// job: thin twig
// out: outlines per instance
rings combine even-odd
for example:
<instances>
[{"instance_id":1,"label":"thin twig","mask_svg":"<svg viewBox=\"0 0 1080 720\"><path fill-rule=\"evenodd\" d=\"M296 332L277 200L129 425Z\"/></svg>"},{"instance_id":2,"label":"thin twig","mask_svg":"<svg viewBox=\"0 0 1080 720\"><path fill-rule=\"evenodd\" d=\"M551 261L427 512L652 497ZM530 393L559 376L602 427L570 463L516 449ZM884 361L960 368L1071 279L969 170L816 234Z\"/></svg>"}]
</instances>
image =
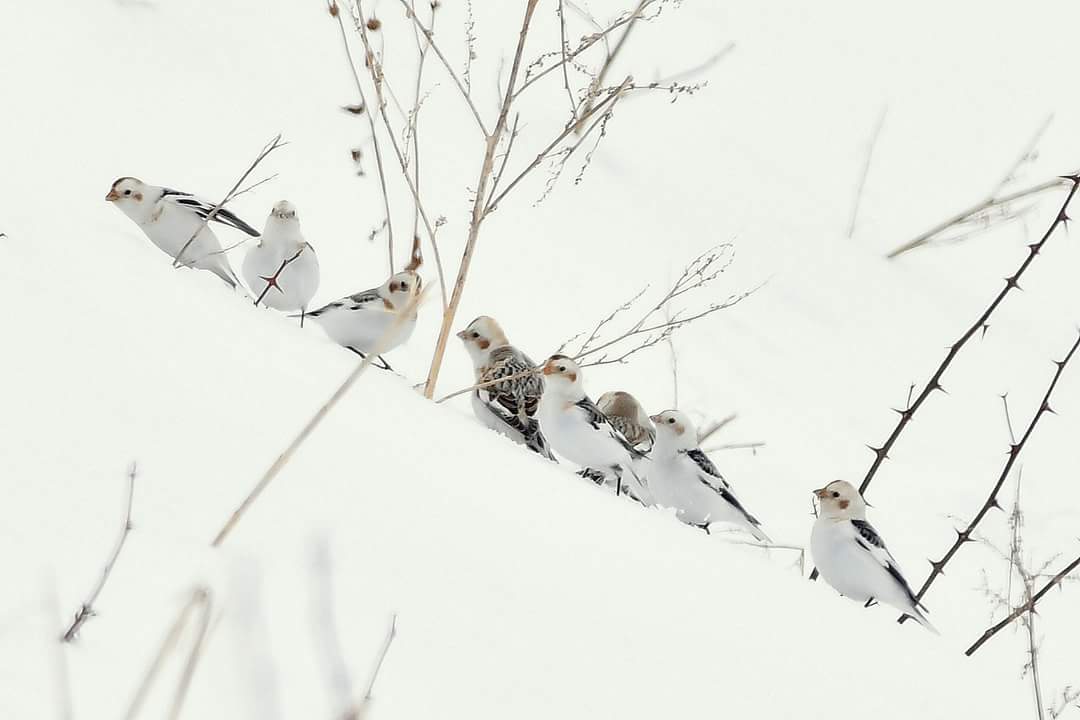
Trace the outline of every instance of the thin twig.
<instances>
[{"instance_id":1,"label":"thin twig","mask_svg":"<svg viewBox=\"0 0 1080 720\"><path fill-rule=\"evenodd\" d=\"M998 197L990 197L958 213L935 225L912 240L894 249L886 255L887 259L892 259L911 250L927 244L942 233L950 228L972 221L990 210L1007 205L1021 199L1035 196L1052 189L1062 186L1072 178L1054 178L1038 184Z\"/></svg>"},{"instance_id":2,"label":"thin twig","mask_svg":"<svg viewBox=\"0 0 1080 720\"><path fill-rule=\"evenodd\" d=\"M407 15L419 29L429 40L433 49L457 87L476 120L478 126L485 138L489 138L491 134L487 130L476 106L461 80L437 44L434 40L434 31L424 26L417 16L412 12L407 0L399 0L400 4L405 8Z\"/></svg>"},{"instance_id":3,"label":"thin twig","mask_svg":"<svg viewBox=\"0 0 1080 720\"><path fill-rule=\"evenodd\" d=\"M851 239L854 235L863 193L872 162L874 151L887 114L887 104L882 110L873 131L867 147L864 163L857 188L848 229L847 237Z\"/></svg>"},{"instance_id":4,"label":"thin twig","mask_svg":"<svg viewBox=\"0 0 1080 720\"><path fill-rule=\"evenodd\" d=\"M278 283L279 276L288 265L297 259L310 245L304 243L294 255L282 261L278 269L270 277L259 277L266 282L266 286L254 301L256 307L264 298L266 294L271 288L275 288L280 292L284 292L280 287Z\"/></svg>"},{"instance_id":5,"label":"thin twig","mask_svg":"<svg viewBox=\"0 0 1080 720\"><path fill-rule=\"evenodd\" d=\"M992 508L1001 509L997 496L1012 468L1035 429L1041 417L1048 412L1053 412L1050 405L1051 396L1068 363L1080 346L1080 333L1063 360L1056 362L1056 370L1039 406L1019 440L1010 445L1008 456L986 500L970 523L961 531L957 531L957 538L939 561L931 561L931 571L916 595L917 601L922 599L936 578L942 574L945 566L959 550L962 545L970 541L973 532L980 522Z\"/></svg>"},{"instance_id":6,"label":"thin twig","mask_svg":"<svg viewBox=\"0 0 1080 720\"><path fill-rule=\"evenodd\" d=\"M123 548L128 535L132 527L131 518L135 482L137 474L137 466L133 461L128 473L128 492L124 520L119 537L112 553L109 558L99 579L86 599L82 604L72 623L62 637L62 641L68 643L73 641L84 624L92 617L96 615L94 604L105 585Z\"/></svg>"},{"instance_id":7,"label":"thin twig","mask_svg":"<svg viewBox=\"0 0 1080 720\"><path fill-rule=\"evenodd\" d=\"M1059 572L1028 600L1016 608L1004 619L986 630L979 639L975 642L965 651L965 655L970 656L991 638L1021 615L1032 610L1040 599L1054 587L1060 584L1063 578L1080 566L1080 558L1079 556Z\"/></svg>"},{"instance_id":8,"label":"thin twig","mask_svg":"<svg viewBox=\"0 0 1080 720\"><path fill-rule=\"evenodd\" d=\"M350 70L360 97L362 107L365 108L375 152L377 169L383 201L388 239L388 256L389 274L395 273L393 228L391 218L391 213L381 150L373 117L366 99L362 85L348 41L346 29L336 0L329 0L330 14L337 20L341 34L342 40Z\"/></svg>"},{"instance_id":9,"label":"thin twig","mask_svg":"<svg viewBox=\"0 0 1080 720\"><path fill-rule=\"evenodd\" d=\"M363 695L359 701L345 713L343 720L359 720L365 716L369 705L372 699L372 691L388 651L396 635L396 612L391 617L390 625L383 644L374 664Z\"/></svg>"},{"instance_id":10,"label":"thin twig","mask_svg":"<svg viewBox=\"0 0 1080 720\"><path fill-rule=\"evenodd\" d=\"M220 202L212 208L196 230L182 247L174 258L173 267L181 267L181 257L199 235L217 215L223 207L237 195L240 187L247 178L266 157L275 150L288 144L288 142L281 142L281 134L279 134L266 144L252 163ZM200 258L194 258L188 265L192 264Z\"/></svg>"},{"instance_id":11,"label":"thin twig","mask_svg":"<svg viewBox=\"0 0 1080 720\"><path fill-rule=\"evenodd\" d=\"M289 462L297 450L385 348L390 339L404 320L412 314L422 300L427 290L414 297L397 316L392 324L379 339L373 352L367 354L357 366L350 373L329 398L308 421L297 435L264 474L218 532L211 544L214 548L220 546L241 518L271 482Z\"/></svg>"},{"instance_id":12,"label":"thin twig","mask_svg":"<svg viewBox=\"0 0 1080 720\"><path fill-rule=\"evenodd\" d=\"M1054 114L1050 113L1033 135L1021 153L1010 167L1008 171L990 194L990 197L994 197L1009 184L1016 179L1016 174L1023 165L1035 159L1037 147L1042 137L1054 119Z\"/></svg>"},{"instance_id":13,"label":"thin twig","mask_svg":"<svg viewBox=\"0 0 1080 720\"><path fill-rule=\"evenodd\" d=\"M208 636L212 607L212 596L206 590L204 600L200 606L200 620L195 640L189 653L175 691L172 704L168 716L169 720L177 720L180 715L197 666L202 657L202 653Z\"/></svg>"},{"instance_id":14,"label":"thin twig","mask_svg":"<svg viewBox=\"0 0 1080 720\"><path fill-rule=\"evenodd\" d=\"M561 64L564 85L569 101L571 113L576 115L577 109L577 103L570 85L567 54L568 46L566 35L565 6L563 0L558 0L558 5L556 11L558 15L560 27L560 51L562 55L562 60Z\"/></svg>"},{"instance_id":15,"label":"thin twig","mask_svg":"<svg viewBox=\"0 0 1080 720\"><path fill-rule=\"evenodd\" d=\"M592 87L597 88L602 87L607 74L617 56L625 45L636 23L642 16L642 12L651 0L640 0L637 7L633 12L614 48L608 53L604 62L597 73L592 83ZM584 118L589 115L595 99L590 95L587 99L582 113L582 117L575 126L574 130L578 135L582 133ZM564 48L562 62L558 63L565 69L566 63L566 53Z\"/></svg>"},{"instance_id":16,"label":"thin twig","mask_svg":"<svg viewBox=\"0 0 1080 720\"><path fill-rule=\"evenodd\" d=\"M708 438L738 418L736 413L732 413L722 419L700 429L698 434L698 438L697 442L698 446L702 445Z\"/></svg>"},{"instance_id":17,"label":"thin twig","mask_svg":"<svg viewBox=\"0 0 1080 720\"><path fill-rule=\"evenodd\" d=\"M895 410L899 416L897 423L884 443L879 447L869 446L875 457L859 487L860 494L864 494L895 443L920 407L934 391L942 390L941 378L964 346L981 328L985 334L989 319L1010 291L1019 287L1019 280L1057 228L1068 220L1067 208L1080 186L1080 175L1065 176L1072 186L1051 223L1038 242L1028 245L1028 254L1012 275L1006 278L1004 286L975 321L949 348L945 356L916 398L904 410ZM818 572L816 568L811 575L811 579L816 579Z\"/></svg>"},{"instance_id":18,"label":"thin twig","mask_svg":"<svg viewBox=\"0 0 1080 720\"><path fill-rule=\"evenodd\" d=\"M747 449L755 450L757 449L766 446L767 443L763 441L750 441L752 442L730 443L719 445L703 449L706 453L730 450Z\"/></svg>"}]
</instances>

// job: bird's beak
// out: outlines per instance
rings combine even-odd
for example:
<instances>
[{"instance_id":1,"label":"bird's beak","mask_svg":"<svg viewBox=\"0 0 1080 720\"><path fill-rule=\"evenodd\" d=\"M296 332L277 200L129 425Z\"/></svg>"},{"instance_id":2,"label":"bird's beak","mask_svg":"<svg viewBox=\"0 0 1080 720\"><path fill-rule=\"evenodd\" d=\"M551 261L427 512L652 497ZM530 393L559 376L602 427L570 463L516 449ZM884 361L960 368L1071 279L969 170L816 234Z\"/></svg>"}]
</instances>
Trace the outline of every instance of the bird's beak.
<instances>
[{"instance_id":1,"label":"bird's beak","mask_svg":"<svg viewBox=\"0 0 1080 720\"><path fill-rule=\"evenodd\" d=\"M105 200L110 202L114 201L119 200L121 196L120 196L115 190L111 189L105 197Z\"/></svg>"},{"instance_id":2,"label":"bird's beak","mask_svg":"<svg viewBox=\"0 0 1080 720\"><path fill-rule=\"evenodd\" d=\"M821 499L828 498L829 494L826 488L823 488L812 491L815 496Z\"/></svg>"},{"instance_id":3,"label":"bird's beak","mask_svg":"<svg viewBox=\"0 0 1080 720\"><path fill-rule=\"evenodd\" d=\"M659 414L657 415L653 415L649 416L650 420L655 423L659 423L660 421L660 415Z\"/></svg>"},{"instance_id":4,"label":"bird's beak","mask_svg":"<svg viewBox=\"0 0 1080 720\"><path fill-rule=\"evenodd\" d=\"M550 363L544 365L542 369L542 374L546 376L554 374L556 372L554 366Z\"/></svg>"},{"instance_id":5,"label":"bird's beak","mask_svg":"<svg viewBox=\"0 0 1080 720\"><path fill-rule=\"evenodd\" d=\"M467 331L463 330L456 333L456 337L457 337L462 340L465 340L466 336L466 332Z\"/></svg>"}]
</instances>

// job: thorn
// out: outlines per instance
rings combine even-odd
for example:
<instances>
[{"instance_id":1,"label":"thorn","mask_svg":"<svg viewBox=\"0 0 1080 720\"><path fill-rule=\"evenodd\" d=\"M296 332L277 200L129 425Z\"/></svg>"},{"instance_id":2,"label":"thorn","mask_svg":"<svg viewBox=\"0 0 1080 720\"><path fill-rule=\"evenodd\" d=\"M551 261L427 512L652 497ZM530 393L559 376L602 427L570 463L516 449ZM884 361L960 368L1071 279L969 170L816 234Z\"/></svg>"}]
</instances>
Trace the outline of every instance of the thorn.
<instances>
[{"instance_id":1,"label":"thorn","mask_svg":"<svg viewBox=\"0 0 1080 720\"><path fill-rule=\"evenodd\" d=\"M935 561L929 560L932 568L932 573L936 575L943 575L943 569L945 564L944 560L939 561Z\"/></svg>"},{"instance_id":2,"label":"thorn","mask_svg":"<svg viewBox=\"0 0 1080 720\"><path fill-rule=\"evenodd\" d=\"M958 538L958 542L962 544L970 541L970 533L967 531L956 531Z\"/></svg>"},{"instance_id":3,"label":"thorn","mask_svg":"<svg viewBox=\"0 0 1080 720\"><path fill-rule=\"evenodd\" d=\"M984 323L982 326L980 339L984 339L987 332L988 332L989 328L990 327L988 323Z\"/></svg>"},{"instance_id":4,"label":"thorn","mask_svg":"<svg viewBox=\"0 0 1080 720\"><path fill-rule=\"evenodd\" d=\"M1063 207L1059 214L1057 220L1059 222L1067 225L1071 220L1071 219Z\"/></svg>"},{"instance_id":5,"label":"thorn","mask_svg":"<svg viewBox=\"0 0 1080 720\"><path fill-rule=\"evenodd\" d=\"M1044 401L1044 402L1041 408L1041 411L1057 415L1056 411L1049 405L1048 401Z\"/></svg>"},{"instance_id":6,"label":"thorn","mask_svg":"<svg viewBox=\"0 0 1080 720\"><path fill-rule=\"evenodd\" d=\"M868 445L867 444L867 448L874 452L879 461L883 461L883 460L888 458L886 453L884 447L878 448Z\"/></svg>"},{"instance_id":7,"label":"thorn","mask_svg":"<svg viewBox=\"0 0 1080 720\"><path fill-rule=\"evenodd\" d=\"M1016 275L1014 275L1009 277L1005 278L1006 285L1008 288L1021 289L1018 284Z\"/></svg>"},{"instance_id":8,"label":"thorn","mask_svg":"<svg viewBox=\"0 0 1080 720\"><path fill-rule=\"evenodd\" d=\"M1041 248L1041 243L1035 243L1028 245L1031 255L1033 256L1038 254Z\"/></svg>"},{"instance_id":9,"label":"thorn","mask_svg":"<svg viewBox=\"0 0 1080 720\"><path fill-rule=\"evenodd\" d=\"M1057 176L1061 179L1066 180L1071 182L1075 185L1080 185L1080 173L1069 175L1065 175Z\"/></svg>"},{"instance_id":10,"label":"thorn","mask_svg":"<svg viewBox=\"0 0 1080 720\"><path fill-rule=\"evenodd\" d=\"M1003 511L1003 508L995 497L993 500L992 498L988 504L988 506L991 508Z\"/></svg>"},{"instance_id":11,"label":"thorn","mask_svg":"<svg viewBox=\"0 0 1080 720\"><path fill-rule=\"evenodd\" d=\"M1018 444L1010 444L1009 454L1014 456L1020 452L1021 446Z\"/></svg>"}]
</instances>

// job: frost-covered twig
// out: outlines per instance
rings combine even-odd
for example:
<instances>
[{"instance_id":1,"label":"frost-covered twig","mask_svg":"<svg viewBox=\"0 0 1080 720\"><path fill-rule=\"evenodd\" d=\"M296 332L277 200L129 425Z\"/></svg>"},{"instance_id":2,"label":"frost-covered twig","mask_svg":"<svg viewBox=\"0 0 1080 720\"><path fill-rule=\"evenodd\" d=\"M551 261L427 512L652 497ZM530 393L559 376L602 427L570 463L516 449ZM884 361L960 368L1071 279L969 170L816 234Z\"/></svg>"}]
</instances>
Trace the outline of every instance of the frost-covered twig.
<instances>
[{"instance_id":1,"label":"frost-covered twig","mask_svg":"<svg viewBox=\"0 0 1080 720\"><path fill-rule=\"evenodd\" d=\"M247 178L264 159L275 150L288 144L281 140L281 134L279 134L266 144L252 163L220 202L213 207L193 234L181 248L174 259L173 267L181 267L181 257L199 235L217 215L224 206L239 194L238 192L241 186ZM194 258L189 262L183 264L186 266L195 263L199 258Z\"/></svg>"},{"instance_id":2,"label":"frost-covered twig","mask_svg":"<svg viewBox=\"0 0 1080 720\"><path fill-rule=\"evenodd\" d=\"M942 574L945 566L959 550L961 546L970 541L974 530L989 511L993 508L1002 509L996 497L1044 413L1053 412L1050 405L1050 398L1063 372L1080 345L1080 333L1077 338L1063 360L1056 362L1056 370L1041 402L1024 432L1018 441L1011 443L1007 458L985 501L969 524L961 531L957 531L957 537L941 559L936 561L931 561L931 571L916 595L917 600L922 599L936 578Z\"/></svg>"},{"instance_id":3,"label":"frost-covered twig","mask_svg":"<svg viewBox=\"0 0 1080 720\"><path fill-rule=\"evenodd\" d=\"M134 489L137 472L137 465L133 462L128 471L128 489L126 506L123 523L119 537L112 553L109 558L99 579L86 599L82 604L72 623L63 635L62 640L69 643L73 641L84 624L96 614L94 604L107 581L123 548L128 535L132 527L131 517Z\"/></svg>"},{"instance_id":4,"label":"frost-covered twig","mask_svg":"<svg viewBox=\"0 0 1080 720\"><path fill-rule=\"evenodd\" d=\"M427 288L420 295L416 296L398 315L376 344L375 350L364 357L339 386L325 403L321 406L260 479L218 532L212 542L213 547L220 546L240 519L291 459L293 455L371 364L384 350L390 339L397 331L402 322L414 312L427 293Z\"/></svg>"}]
</instances>

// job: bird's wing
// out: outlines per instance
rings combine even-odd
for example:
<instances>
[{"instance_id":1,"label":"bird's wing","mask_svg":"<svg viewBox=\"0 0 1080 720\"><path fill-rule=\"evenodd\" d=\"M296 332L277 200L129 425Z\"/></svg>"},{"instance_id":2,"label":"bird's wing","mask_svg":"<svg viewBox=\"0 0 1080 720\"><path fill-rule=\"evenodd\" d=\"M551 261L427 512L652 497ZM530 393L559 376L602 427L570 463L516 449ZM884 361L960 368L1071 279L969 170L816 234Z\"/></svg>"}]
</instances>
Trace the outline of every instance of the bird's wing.
<instances>
[{"instance_id":1,"label":"bird's wing","mask_svg":"<svg viewBox=\"0 0 1080 720\"><path fill-rule=\"evenodd\" d=\"M168 188L163 188L160 202L167 202L193 212L204 220L208 218L216 204L205 201L188 193ZM213 220L239 230L253 237L258 237L260 233L229 210L221 208L214 215Z\"/></svg>"},{"instance_id":2,"label":"bird's wing","mask_svg":"<svg viewBox=\"0 0 1080 720\"><path fill-rule=\"evenodd\" d=\"M317 309L309 311L305 314L310 317L317 317L335 309L342 309L350 311L356 311L374 309L384 310L383 299L377 288L360 292L332 302Z\"/></svg>"},{"instance_id":3,"label":"bird's wing","mask_svg":"<svg viewBox=\"0 0 1080 720\"><path fill-rule=\"evenodd\" d=\"M634 448L632 444L613 426L610 420L595 404L591 399L586 396L574 404L584 415L587 422L595 429L602 432L606 432L621 445L634 458L644 457L643 453Z\"/></svg>"},{"instance_id":4,"label":"bird's wing","mask_svg":"<svg viewBox=\"0 0 1080 720\"><path fill-rule=\"evenodd\" d=\"M702 476L702 481L719 488L730 489L730 485L723 477L712 461L700 448L694 448L683 452L695 465Z\"/></svg>"},{"instance_id":5,"label":"bird's wing","mask_svg":"<svg viewBox=\"0 0 1080 720\"><path fill-rule=\"evenodd\" d=\"M535 415L540 397L543 392L543 380L540 374L532 374L492 385L478 390L481 400L490 405L497 404L506 412L512 415L525 424ZM483 370L479 378L480 382L489 382L527 371L534 367L523 354L519 353L511 345L495 349L491 354L489 363Z\"/></svg>"},{"instance_id":6,"label":"bird's wing","mask_svg":"<svg viewBox=\"0 0 1080 720\"><path fill-rule=\"evenodd\" d=\"M913 591L902 574L898 564L887 548L881 537L869 522L864 520L852 519L851 523L855 530L855 543L880 564L901 587L915 606L920 605Z\"/></svg>"}]
</instances>

